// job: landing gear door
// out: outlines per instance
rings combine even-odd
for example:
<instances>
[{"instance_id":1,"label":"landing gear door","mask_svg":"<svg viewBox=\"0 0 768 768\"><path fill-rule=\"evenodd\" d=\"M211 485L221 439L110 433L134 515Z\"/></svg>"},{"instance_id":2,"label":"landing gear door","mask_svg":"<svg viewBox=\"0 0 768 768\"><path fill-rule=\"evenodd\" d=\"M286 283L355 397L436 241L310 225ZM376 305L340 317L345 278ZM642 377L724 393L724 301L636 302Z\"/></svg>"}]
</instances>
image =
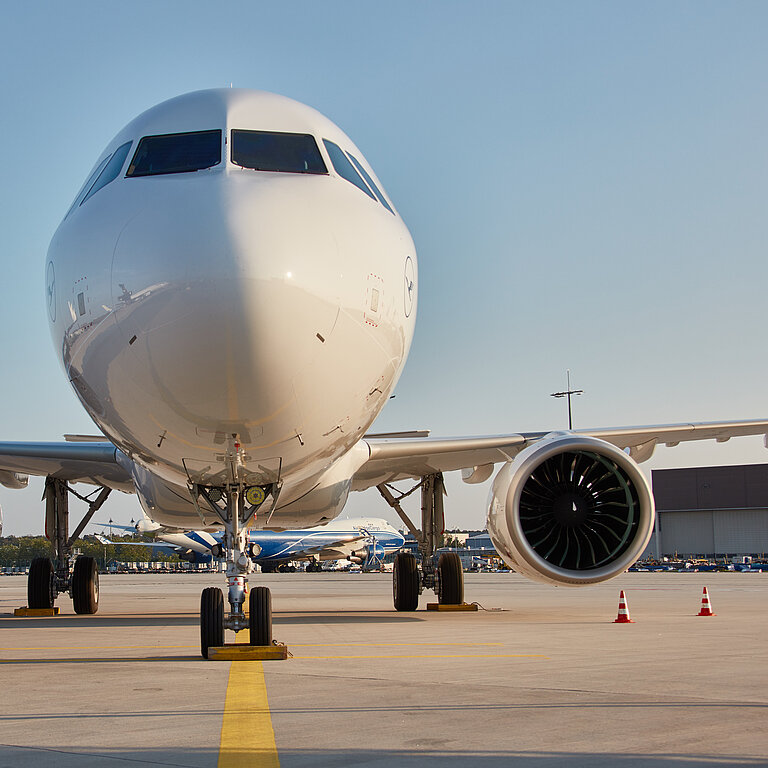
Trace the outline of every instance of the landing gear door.
<instances>
[{"instance_id":1,"label":"landing gear door","mask_svg":"<svg viewBox=\"0 0 768 768\"><path fill-rule=\"evenodd\" d=\"M259 486L276 485L280 483L282 458L278 457L259 460L252 460L247 453L243 453L238 468L238 474L237 481L246 486ZM225 454L216 457L216 462L207 462L196 459L181 459L191 485L196 485L214 487L223 487L229 484L231 480Z\"/></svg>"}]
</instances>

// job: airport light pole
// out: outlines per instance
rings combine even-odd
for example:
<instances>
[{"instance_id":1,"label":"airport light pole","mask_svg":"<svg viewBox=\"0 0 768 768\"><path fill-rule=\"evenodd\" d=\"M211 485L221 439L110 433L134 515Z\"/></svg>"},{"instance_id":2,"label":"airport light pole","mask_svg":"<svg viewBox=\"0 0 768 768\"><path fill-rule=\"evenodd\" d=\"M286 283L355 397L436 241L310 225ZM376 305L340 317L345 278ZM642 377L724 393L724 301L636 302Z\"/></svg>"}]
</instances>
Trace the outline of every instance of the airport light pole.
<instances>
[{"instance_id":1,"label":"airport light pole","mask_svg":"<svg viewBox=\"0 0 768 768\"><path fill-rule=\"evenodd\" d=\"M570 383L570 370L567 368L567 389L564 391L553 393L550 396L557 398L567 397L568 401L568 425L569 430L572 430L572 412L571 397L574 395L579 395L583 394L583 390L572 390Z\"/></svg>"}]
</instances>

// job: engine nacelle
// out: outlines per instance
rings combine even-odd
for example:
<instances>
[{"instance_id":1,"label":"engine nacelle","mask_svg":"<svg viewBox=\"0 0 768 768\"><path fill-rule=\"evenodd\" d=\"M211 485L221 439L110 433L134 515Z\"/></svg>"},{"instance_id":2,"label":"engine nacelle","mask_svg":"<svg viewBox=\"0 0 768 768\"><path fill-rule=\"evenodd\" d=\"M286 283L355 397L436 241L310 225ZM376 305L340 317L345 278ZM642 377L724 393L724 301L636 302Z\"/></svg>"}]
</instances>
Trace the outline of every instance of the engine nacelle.
<instances>
[{"instance_id":1,"label":"engine nacelle","mask_svg":"<svg viewBox=\"0 0 768 768\"><path fill-rule=\"evenodd\" d=\"M501 469L494 481L489 502L488 531L496 550L512 569L532 579L558 585L579 586L605 581L623 572L638 559L647 545L653 530L655 513L653 497L648 482L635 462L623 451L600 439L568 433L553 433L524 450Z\"/></svg>"},{"instance_id":2,"label":"engine nacelle","mask_svg":"<svg viewBox=\"0 0 768 768\"><path fill-rule=\"evenodd\" d=\"M387 550L382 545L370 543L357 550L352 551L350 554L351 557L354 557L361 561L371 557L375 557L382 558L387 554Z\"/></svg>"},{"instance_id":3,"label":"engine nacelle","mask_svg":"<svg viewBox=\"0 0 768 768\"><path fill-rule=\"evenodd\" d=\"M4 470L0 470L0 484L10 489L19 490L27 487L29 479L28 475L13 472Z\"/></svg>"},{"instance_id":4,"label":"engine nacelle","mask_svg":"<svg viewBox=\"0 0 768 768\"><path fill-rule=\"evenodd\" d=\"M177 557L181 560L193 564L206 564L212 562L212 555L191 550L176 551Z\"/></svg>"}]
</instances>

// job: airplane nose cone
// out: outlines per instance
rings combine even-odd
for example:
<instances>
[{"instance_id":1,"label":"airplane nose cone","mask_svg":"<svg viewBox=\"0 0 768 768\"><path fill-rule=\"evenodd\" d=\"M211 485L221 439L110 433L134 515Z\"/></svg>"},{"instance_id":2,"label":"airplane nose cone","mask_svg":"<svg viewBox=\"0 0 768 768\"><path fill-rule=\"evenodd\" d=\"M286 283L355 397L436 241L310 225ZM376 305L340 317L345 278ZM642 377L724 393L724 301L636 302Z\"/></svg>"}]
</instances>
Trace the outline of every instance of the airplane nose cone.
<instances>
[{"instance_id":1,"label":"airplane nose cone","mask_svg":"<svg viewBox=\"0 0 768 768\"><path fill-rule=\"evenodd\" d=\"M243 204L244 194L230 195L222 185L217 189L210 181L188 197L177 194L164 203L161 214L150 205L124 227L115 250L112 273L113 309L124 340L119 390L135 415L160 451L165 440L187 441L192 455L196 450L220 444L226 436L236 434L244 445L269 446L296 440L303 421L295 392L308 364L331 335L338 312L338 302L331 301L319 290L333 265L334 240L318 217L307 226L286 227L280 216L279 196L270 195L249 206Z\"/></svg>"}]
</instances>

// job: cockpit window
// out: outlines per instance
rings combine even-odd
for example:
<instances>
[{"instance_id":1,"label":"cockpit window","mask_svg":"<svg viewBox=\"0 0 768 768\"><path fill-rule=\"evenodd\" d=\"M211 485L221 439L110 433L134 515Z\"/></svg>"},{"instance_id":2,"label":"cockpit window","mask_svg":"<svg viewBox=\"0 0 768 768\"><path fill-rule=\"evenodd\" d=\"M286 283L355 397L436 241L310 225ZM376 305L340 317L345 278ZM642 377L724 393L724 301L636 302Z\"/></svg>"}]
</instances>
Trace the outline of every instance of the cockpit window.
<instances>
[{"instance_id":1,"label":"cockpit window","mask_svg":"<svg viewBox=\"0 0 768 768\"><path fill-rule=\"evenodd\" d=\"M357 170L363 177L368 185L382 204L392 213L395 213L371 177L359 161L351 153L347 152L348 157L352 162Z\"/></svg>"},{"instance_id":2,"label":"cockpit window","mask_svg":"<svg viewBox=\"0 0 768 768\"><path fill-rule=\"evenodd\" d=\"M111 158L111 155L104 157L93 171L80 189L78 193L66 214L65 219L69 216L76 207L78 207L87 192L92 186L103 170Z\"/></svg>"},{"instance_id":3,"label":"cockpit window","mask_svg":"<svg viewBox=\"0 0 768 768\"><path fill-rule=\"evenodd\" d=\"M81 205L102 188L117 178L124 164L126 158L133 142L129 141L118 148L101 171L80 203Z\"/></svg>"},{"instance_id":4,"label":"cockpit window","mask_svg":"<svg viewBox=\"0 0 768 768\"><path fill-rule=\"evenodd\" d=\"M335 170L343 178L355 185L370 197L375 200L375 196L367 186L350 161L340 147L333 142L326 139L322 139L325 145Z\"/></svg>"},{"instance_id":5,"label":"cockpit window","mask_svg":"<svg viewBox=\"0 0 768 768\"><path fill-rule=\"evenodd\" d=\"M231 158L233 163L242 167L262 171L319 174L327 174L327 169L313 136L308 134L301 134L243 130L232 130L232 143Z\"/></svg>"},{"instance_id":6,"label":"cockpit window","mask_svg":"<svg viewBox=\"0 0 768 768\"><path fill-rule=\"evenodd\" d=\"M207 131L147 136L142 138L125 176L131 177L190 172L209 168L221 162L221 130L211 130Z\"/></svg>"}]
</instances>

